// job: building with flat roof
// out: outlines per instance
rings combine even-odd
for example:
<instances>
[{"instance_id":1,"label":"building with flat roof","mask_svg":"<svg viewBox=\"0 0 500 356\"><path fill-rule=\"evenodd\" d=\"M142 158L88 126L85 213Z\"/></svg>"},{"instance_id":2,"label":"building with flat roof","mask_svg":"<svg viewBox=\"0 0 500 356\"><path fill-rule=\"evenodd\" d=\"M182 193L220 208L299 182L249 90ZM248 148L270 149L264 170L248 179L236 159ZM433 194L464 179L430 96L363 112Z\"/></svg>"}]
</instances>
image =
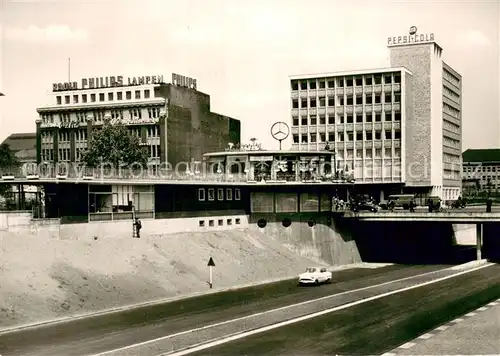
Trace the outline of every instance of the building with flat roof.
<instances>
[{"instance_id":1,"label":"building with flat roof","mask_svg":"<svg viewBox=\"0 0 500 356\"><path fill-rule=\"evenodd\" d=\"M464 151L462 156L463 162L463 181L469 183L473 182L470 187L477 193L482 192L497 192L500 187L500 149L469 149Z\"/></svg>"},{"instance_id":2,"label":"building with flat roof","mask_svg":"<svg viewBox=\"0 0 500 356\"><path fill-rule=\"evenodd\" d=\"M142 144L150 150L150 166L154 170L163 163L167 162L174 166L178 163L201 159L202 155L207 152L223 150L230 142L237 145L240 141L240 120L211 112L210 107L210 96L197 90L197 80L173 73L171 83L165 83L161 75L125 78L121 76L114 77L84 78L80 82L60 83L53 84L53 90L47 95L48 101L47 105L36 109L41 117L37 122L37 162L60 163L57 169L67 169L68 165L78 164L94 129L99 129L107 120L111 123L122 123L129 127L131 131L141 138Z\"/></svg>"},{"instance_id":3,"label":"building with flat roof","mask_svg":"<svg viewBox=\"0 0 500 356\"><path fill-rule=\"evenodd\" d=\"M382 193L385 186L390 186L390 192L397 190L424 196L437 195L446 200L457 199L461 190L461 169L462 121L461 76L442 60L442 49L434 40L434 34L416 34L416 28L412 28L411 35L388 38L390 64L389 68L290 76L291 94L292 148L300 151L321 150L328 144L336 152L338 168L349 167L354 171L356 182L360 184L381 184Z\"/></svg>"}]
</instances>

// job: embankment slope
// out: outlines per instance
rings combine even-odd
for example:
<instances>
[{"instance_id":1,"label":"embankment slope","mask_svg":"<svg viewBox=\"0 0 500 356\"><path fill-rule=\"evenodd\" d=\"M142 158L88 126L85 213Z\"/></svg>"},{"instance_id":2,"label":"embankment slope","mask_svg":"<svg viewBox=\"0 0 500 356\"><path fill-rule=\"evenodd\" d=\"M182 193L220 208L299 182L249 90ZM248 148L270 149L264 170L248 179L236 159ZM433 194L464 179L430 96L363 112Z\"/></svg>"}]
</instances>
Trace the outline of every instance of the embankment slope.
<instances>
[{"instance_id":1,"label":"embankment slope","mask_svg":"<svg viewBox=\"0 0 500 356\"><path fill-rule=\"evenodd\" d=\"M304 257L284 246L279 241L253 229L212 232L181 233L135 239L128 237L64 240L41 238L31 235L24 236L1 232L0 276L1 280L0 309L0 328L107 309L120 306L208 290L209 271L207 265L208 260L211 255L216 263L213 276L214 288L234 286L276 278L292 277L309 265L326 265L330 262Z\"/></svg>"}]
</instances>

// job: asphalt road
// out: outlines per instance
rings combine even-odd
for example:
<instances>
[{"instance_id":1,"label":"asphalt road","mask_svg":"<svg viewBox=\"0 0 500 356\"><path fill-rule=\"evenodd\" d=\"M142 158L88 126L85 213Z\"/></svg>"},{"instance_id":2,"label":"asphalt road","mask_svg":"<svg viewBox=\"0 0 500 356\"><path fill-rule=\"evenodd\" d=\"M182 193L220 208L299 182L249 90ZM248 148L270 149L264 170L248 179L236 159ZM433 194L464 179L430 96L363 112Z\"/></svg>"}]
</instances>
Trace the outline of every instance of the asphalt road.
<instances>
[{"instance_id":1,"label":"asphalt road","mask_svg":"<svg viewBox=\"0 0 500 356\"><path fill-rule=\"evenodd\" d=\"M500 265L494 265L480 270L440 282L368 302L298 323L286 326L190 354L194 356L211 355L257 355L261 356L292 355L333 355L337 354L352 355L379 355L389 351L440 325L467 313L498 298L500 294Z\"/></svg>"},{"instance_id":2,"label":"asphalt road","mask_svg":"<svg viewBox=\"0 0 500 356\"><path fill-rule=\"evenodd\" d=\"M486 212L486 207L485 205L481 205L479 206L466 206L465 208L455 209L448 208L443 210L443 212L458 213L465 213L482 212ZM420 206L419 206L414 209L418 212L428 212L428 207ZM500 212L500 205L494 205L493 204L491 213L496 213ZM401 208L398 208L393 211L398 213L405 212L410 213L409 210L405 210ZM381 209L377 212L382 213L388 213L391 211L387 210L383 210Z\"/></svg>"},{"instance_id":3,"label":"asphalt road","mask_svg":"<svg viewBox=\"0 0 500 356\"><path fill-rule=\"evenodd\" d=\"M334 272L332 284L318 287L298 287L295 280L248 288L243 290L224 292L126 311L13 332L0 335L0 355L5 356L23 355L54 356L84 355L95 354L158 338L207 325L253 314L257 312L269 310L318 298L433 271L438 271L448 266L391 266L377 269L354 269Z\"/></svg>"}]
</instances>

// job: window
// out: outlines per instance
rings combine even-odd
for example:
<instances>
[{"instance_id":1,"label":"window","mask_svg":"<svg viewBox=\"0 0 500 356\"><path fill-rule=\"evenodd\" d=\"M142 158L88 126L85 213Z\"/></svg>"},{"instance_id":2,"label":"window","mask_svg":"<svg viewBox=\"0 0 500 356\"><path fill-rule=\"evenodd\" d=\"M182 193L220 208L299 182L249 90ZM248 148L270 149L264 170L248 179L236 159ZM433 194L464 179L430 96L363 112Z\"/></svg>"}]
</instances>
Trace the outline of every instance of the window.
<instances>
[{"instance_id":1,"label":"window","mask_svg":"<svg viewBox=\"0 0 500 356\"><path fill-rule=\"evenodd\" d=\"M392 82L392 76L390 75L388 75L384 77L384 80L385 84L391 84Z\"/></svg>"},{"instance_id":2,"label":"window","mask_svg":"<svg viewBox=\"0 0 500 356\"><path fill-rule=\"evenodd\" d=\"M366 94L365 97L365 103L368 104L372 104L373 102L373 98L372 94Z\"/></svg>"},{"instance_id":3,"label":"window","mask_svg":"<svg viewBox=\"0 0 500 356\"><path fill-rule=\"evenodd\" d=\"M231 188L227 188L226 191L226 198L228 201L232 200L232 190Z\"/></svg>"},{"instance_id":4,"label":"window","mask_svg":"<svg viewBox=\"0 0 500 356\"><path fill-rule=\"evenodd\" d=\"M293 134L293 143L299 143L299 136L297 134Z\"/></svg>"},{"instance_id":5,"label":"window","mask_svg":"<svg viewBox=\"0 0 500 356\"><path fill-rule=\"evenodd\" d=\"M110 92L109 94L108 92L108 99L109 101L113 101L114 99L114 93Z\"/></svg>"},{"instance_id":6,"label":"window","mask_svg":"<svg viewBox=\"0 0 500 356\"><path fill-rule=\"evenodd\" d=\"M126 91L126 100L130 100L132 98L131 91Z\"/></svg>"},{"instance_id":7,"label":"window","mask_svg":"<svg viewBox=\"0 0 500 356\"><path fill-rule=\"evenodd\" d=\"M373 119L372 115L371 113L367 113L366 116L366 121L367 123L371 123Z\"/></svg>"},{"instance_id":8,"label":"window","mask_svg":"<svg viewBox=\"0 0 500 356\"><path fill-rule=\"evenodd\" d=\"M302 116L301 119L301 124L303 125L307 125L308 123L307 116Z\"/></svg>"},{"instance_id":9,"label":"window","mask_svg":"<svg viewBox=\"0 0 500 356\"><path fill-rule=\"evenodd\" d=\"M375 116L375 122L381 122L381 115L380 113L376 113Z\"/></svg>"},{"instance_id":10,"label":"window","mask_svg":"<svg viewBox=\"0 0 500 356\"><path fill-rule=\"evenodd\" d=\"M307 90L307 82L305 81L301 81L300 84L300 89L303 90Z\"/></svg>"},{"instance_id":11,"label":"window","mask_svg":"<svg viewBox=\"0 0 500 356\"><path fill-rule=\"evenodd\" d=\"M385 113L385 121L388 122L392 121L392 114L390 113Z\"/></svg>"},{"instance_id":12,"label":"window","mask_svg":"<svg viewBox=\"0 0 500 356\"><path fill-rule=\"evenodd\" d=\"M87 103L87 94L82 94L82 103Z\"/></svg>"},{"instance_id":13,"label":"window","mask_svg":"<svg viewBox=\"0 0 500 356\"><path fill-rule=\"evenodd\" d=\"M362 123L363 120L361 119L363 118L362 114L356 114L356 120L354 120L358 123Z\"/></svg>"},{"instance_id":14,"label":"window","mask_svg":"<svg viewBox=\"0 0 500 356\"><path fill-rule=\"evenodd\" d=\"M395 74L394 77L394 83L401 83L401 75L399 74Z\"/></svg>"},{"instance_id":15,"label":"window","mask_svg":"<svg viewBox=\"0 0 500 356\"><path fill-rule=\"evenodd\" d=\"M333 96L329 96L328 99L328 106L332 106L331 107L335 106L335 98Z\"/></svg>"},{"instance_id":16,"label":"window","mask_svg":"<svg viewBox=\"0 0 500 356\"><path fill-rule=\"evenodd\" d=\"M381 96L380 94L376 94L375 97L375 104L380 104L381 102Z\"/></svg>"},{"instance_id":17,"label":"window","mask_svg":"<svg viewBox=\"0 0 500 356\"><path fill-rule=\"evenodd\" d=\"M141 91L137 90L135 92L135 99L140 99L141 97L140 92Z\"/></svg>"},{"instance_id":18,"label":"window","mask_svg":"<svg viewBox=\"0 0 500 356\"><path fill-rule=\"evenodd\" d=\"M373 139L373 135L371 131L366 131L365 134L366 140L371 141Z\"/></svg>"},{"instance_id":19,"label":"window","mask_svg":"<svg viewBox=\"0 0 500 356\"><path fill-rule=\"evenodd\" d=\"M365 77L365 85L372 85L372 77Z\"/></svg>"},{"instance_id":20,"label":"window","mask_svg":"<svg viewBox=\"0 0 500 356\"><path fill-rule=\"evenodd\" d=\"M65 97L65 104L70 104L70 97L71 96L67 95Z\"/></svg>"},{"instance_id":21,"label":"window","mask_svg":"<svg viewBox=\"0 0 500 356\"><path fill-rule=\"evenodd\" d=\"M301 106L299 107L303 108L307 108L307 99L301 99Z\"/></svg>"},{"instance_id":22,"label":"window","mask_svg":"<svg viewBox=\"0 0 500 356\"><path fill-rule=\"evenodd\" d=\"M317 104L316 101L316 99L314 98L310 98L310 106L311 108L315 108Z\"/></svg>"},{"instance_id":23,"label":"window","mask_svg":"<svg viewBox=\"0 0 500 356\"><path fill-rule=\"evenodd\" d=\"M363 104L362 99L362 95L356 95L355 100L355 104L358 105Z\"/></svg>"},{"instance_id":24,"label":"window","mask_svg":"<svg viewBox=\"0 0 500 356\"><path fill-rule=\"evenodd\" d=\"M316 137L317 139L316 133L310 133L310 142L312 143L316 143Z\"/></svg>"},{"instance_id":25,"label":"window","mask_svg":"<svg viewBox=\"0 0 500 356\"><path fill-rule=\"evenodd\" d=\"M57 96L56 99L57 105L61 105L62 104L62 100L61 96Z\"/></svg>"},{"instance_id":26,"label":"window","mask_svg":"<svg viewBox=\"0 0 500 356\"><path fill-rule=\"evenodd\" d=\"M353 115L347 115L347 122L348 124L352 124L353 122Z\"/></svg>"},{"instance_id":27,"label":"window","mask_svg":"<svg viewBox=\"0 0 500 356\"><path fill-rule=\"evenodd\" d=\"M145 90L144 93L144 98L146 99L150 98L150 90Z\"/></svg>"},{"instance_id":28,"label":"window","mask_svg":"<svg viewBox=\"0 0 500 356\"><path fill-rule=\"evenodd\" d=\"M334 88L335 86L335 82L334 80L330 80L327 82L328 88Z\"/></svg>"},{"instance_id":29,"label":"window","mask_svg":"<svg viewBox=\"0 0 500 356\"><path fill-rule=\"evenodd\" d=\"M385 103L391 103L392 98L391 94L386 94L384 100Z\"/></svg>"},{"instance_id":30,"label":"window","mask_svg":"<svg viewBox=\"0 0 500 356\"><path fill-rule=\"evenodd\" d=\"M321 107L325 107L326 105L326 98L324 97L319 97L319 106Z\"/></svg>"},{"instance_id":31,"label":"window","mask_svg":"<svg viewBox=\"0 0 500 356\"><path fill-rule=\"evenodd\" d=\"M121 92L117 92L117 100L122 100L123 98L123 93Z\"/></svg>"},{"instance_id":32,"label":"window","mask_svg":"<svg viewBox=\"0 0 500 356\"><path fill-rule=\"evenodd\" d=\"M73 95L73 103L78 103L78 95Z\"/></svg>"},{"instance_id":33,"label":"window","mask_svg":"<svg viewBox=\"0 0 500 356\"><path fill-rule=\"evenodd\" d=\"M401 100L401 94L399 93L394 93L394 101L395 103L399 103Z\"/></svg>"},{"instance_id":34,"label":"window","mask_svg":"<svg viewBox=\"0 0 500 356\"><path fill-rule=\"evenodd\" d=\"M218 219L218 226L223 226L223 219Z\"/></svg>"},{"instance_id":35,"label":"window","mask_svg":"<svg viewBox=\"0 0 500 356\"><path fill-rule=\"evenodd\" d=\"M401 113L397 112L395 114L395 121L401 121Z\"/></svg>"},{"instance_id":36,"label":"window","mask_svg":"<svg viewBox=\"0 0 500 356\"><path fill-rule=\"evenodd\" d=\"M387 130L386 132L385 130L385 139L387 140L391 140L392 138L392 132L391 130Z\"/></svg>"},{"instance_id":37,"label":"window","mask_svg":"<svg viewBox=\"0 0 500 356\"><path fill-rule=\"evenodd\" d=\"M316 116L310 116L310 125L315 125L317 124L317 120Z\"/></svg>"},{"instance_id":38,"label":"window","mask_svg":"<svg viewBox=\"0 0 500 356\"><path fill-rule=\"evenodd\" d=\"M320 115L319 117L320 121L320 125L324 125L326 122L326 120L325 115Z\"/></svg>"},{"instance_id":39,"label":"window","mask_svg":"<svg viewBox=\"0 0 500 356\"><path fill-rule=\"evenodd\" d=\"M352 87L353 85L353 80L354 79L350 78L346 80L346 86L348 87Z\"/></svg>"},{"instance_id":40,"label":"window","mask_svg":"<svg viewBox=\"0 0 500 356\"><path fill-rule=\"evenodd\" d=\"M325 88L325 84L326 84L324 80L320 80L319 83L319 87L320 89L324 89Z\"/></svg>"},{"instance_id":41,"label":"window","mask_svg":"<svg viewBox=\"0 0 500 356\"><path fill-rule=\"evenodd\" d=\"M381 131L376 131L375 134L375 140L381 140Z\"/></svg>"},{"instance_id":42,"label":"window","mask_svg":"<svg viewBox=\"0 0 500 356\"><path fill-rule=\"evenodd\" d=\"M313 90L316 89L316 80L312 80L314 81L310 81L309 84L309 88Z\"/></svg>"},{"instance_id":43,"label":"window","mask_svg":"<svg viewBox=\"0 0 500 356\"><path fill-rule=\"evenodd\" d=\"M212 227L214 226L214 220L209 220L209 226Z\"/></svg>"},{"instance_id":44,"label":"window","mask_svg":"<svg viewBox=\"0 0 500 356\"><path fill-rule=\"evenodd\" d=\"M297 116L293 116L295 117L292 117L292 120L293 126L298 126L299 124L299 120Z\"/></svg>"},{"instance_id":45,"label":"window","mask_svg":"<svg viewBox=\"0 0 500 356\"><path fill-rule=\"evenodd\" d=\"M231 226L232 224L232 219L227 219L227 221L226 221L228 226Z\"/></svg>"},{"instance_id":46,"label":"window","mask_svg":"<svg viewBox=\"0 0 500 356\"><path fill-rule=\"evenodd\" d=\"M353 98L352 96L348 96L347 99L347 105L353 105Z\"/></svg>"},{"instance_id":47,"label":"window","mask_svg":"<svg viewBox=\"0 0 500 356\"><path fill-rule=\"evenodd\" d=\"M301 137L301 143L305 143L309 142L307 140L307 134L302 134Z\"/></svg>"},{"instance_id":48,"label":"window","mask_svg":"<svg viewBox=\"0 0 500 356\"><path fill-rule=\"evenodd\" d=\"M335 124L335 115L333 114L331 115L329 115L328 119L328 123L331 124Z\"/></svg>"},{"instance_id":49,"label":"window","mask_svg":"<svg viewBox=\"0 0 500 356\"><path fill-rule=\"evenodd\" d=\"M299 104L298 99L292 99L292 108L297 109L299 108Z\"/></svg>"},{"instance_id":50,"label":"window","mask_svg":"<svg viewBox=\"0 0 500 356\"><path fill-rule=\"evenodd\" d=\"M238 201L241 199L241 195L240 190L239 188L235 188L235 200L239 200Z\"/></svg>"},{"instance_id":51,"label":"window","mask_svg":"<svg viewBox=\"0 0 500 356\"><path fill-rule=\"evenodd\" d=\"M363 85L362 80L362 78L356 78L355 81L356 86L361 86Z\"/></svg>"},{"instance_id":52,"label":"window","mask_svg":"<svg viewBox=\"0 0 500 356\"><path fill-rule=\"evenodd\" d=\"M394 132L394 139L401 139L401 131L397 130Z\"/></svg>"},{"instance_id":53,"label":"window","mask_svg":"<svg viewBox=\"0 0 500 356\"><path fill-rule=\"evenodd\" d=\"M291 82L291 89L295 91L298 90L298 81L294 80L292 81Z\"/></svg>"},{"instance_id":54,"label":"window","mask_svg":"<svg viewBox=\"0 0 500 356\"><path fill-rule=\"evenodd\" d=\"M377 85L381 84L382 77L380 76L382 75L378 75L374 76L374 83Z\"/></svg>"},{"instance_id":55,"label":"window","mask_svg":"<svg viewBox=\"0 0 500 356\"><path fill-rule=\"evenodd\" d=\"M320 142L326 142L326 134L324 133L320 133Z\"/></svg>"},{"instance_id":56,"label":"window","mask_svg":"<svg viewBox=\"0 0 500 356\"><path fill-rule=\"evenodd\" d=\"M96 102L96 94L91 94L91 102Z\"/></svg>"},{"instance_id":57,"label":"window","mask_svg":"<svg viewBox=\"0 0 500 356\"><path fill-rule=\"evenodd\" d=\"M199 227L204 227L205 225L205 221L203 220L199 220Z\"/></svg>"},{"instance_id":58,"label":"window","mask_svg":"<svg viewBox=\"0 0 500 356\"><path fill-rule=\"evenodd\" d=\"M224 200L224 192L222 188L218 188L217 193L217 200L221 201Z\"/></svg>"},{"instance_id":59,"label":"window","mask_svg":"<svg viewBox=\"0 0 500 356\"><path fill-rule=\"evenodd\" d=\"M103 93L99 93L99 101L104 101L105 99L105 94Z\"/></svg>"},{"instance_id":60,"label":"window","mask_svg":"<svg viewBox=\"0 0 500 356\"><path fill-rule=\"evenodd\" d=\"M215 199L215 193L214 188L209 188L208 191L208 200L210 201L214 201Z\"/></svg>"}]
</instances>

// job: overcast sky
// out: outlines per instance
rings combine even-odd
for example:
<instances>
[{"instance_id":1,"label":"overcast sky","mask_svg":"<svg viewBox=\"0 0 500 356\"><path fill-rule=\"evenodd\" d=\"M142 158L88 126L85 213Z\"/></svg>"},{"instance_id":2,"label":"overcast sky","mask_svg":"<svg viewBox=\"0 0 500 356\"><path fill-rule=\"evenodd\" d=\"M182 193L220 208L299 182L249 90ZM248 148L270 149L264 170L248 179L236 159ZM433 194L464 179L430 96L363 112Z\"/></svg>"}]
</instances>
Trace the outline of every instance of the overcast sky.
<instances>
[{"instance_id":1,"label":"overcast sky","mask_svg":"<svg viewBox=\"0 0 500 356\"><path fill-rule=\"evenodd\" d=\"M168 82L173 72L198 79L198 90L211 95L212 110L242 120L242 141L256 136L267 148L277 148L277 143L270 138L269 129L272 123L279 120L290 122L289 75L385 67L389 65L387 37L407 34L409 26L416 25L419 33L434 33L436 40L443 48L443 59L463 75L463 147L500 147L499 86L500 0L452 1L395 1L391 2L354 0L297 1L291 0L225 0L49 1L3 0L1 12L2 35L0 89L6 96L0 98L0 141L13 132L35 132L36 108L46 103L45 93L51 90L52 83L66 81L68 77L68 57L71 57L71 78L123 75L124 77L163 74Z\"/></svg>"}]
</instances>

